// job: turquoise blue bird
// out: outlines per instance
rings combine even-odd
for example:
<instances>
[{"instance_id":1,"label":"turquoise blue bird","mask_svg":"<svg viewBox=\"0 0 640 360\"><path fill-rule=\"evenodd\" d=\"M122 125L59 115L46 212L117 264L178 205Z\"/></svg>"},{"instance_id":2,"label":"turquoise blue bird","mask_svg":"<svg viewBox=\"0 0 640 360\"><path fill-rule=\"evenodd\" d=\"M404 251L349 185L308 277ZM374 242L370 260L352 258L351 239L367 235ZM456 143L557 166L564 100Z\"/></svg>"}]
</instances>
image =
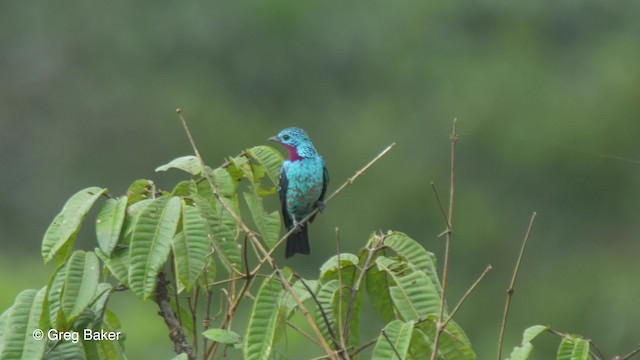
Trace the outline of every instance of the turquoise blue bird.
<instances>
[{"instance_id":1,"label":"turquoise blue bird","mask_svg":"<svg viewBox=\"0 0 640 360\"><path fill-rule=\"evenodd\" d=\"M329 178L323 157L317 152L305 131L301 129L292 127L280 131L277 136L272 137L268 140L277 141L288 150L288 158L284 160L280 170L278 192L281 204L281 209L285 225L288 230L299 228L287 240L285 256L287 259L297 253L309 255L310 251L307 223L301 224L299 222L319 207L322 209ZM315 214L309 219L310 223L315 218Z\"/></svg>"}]
</instances>

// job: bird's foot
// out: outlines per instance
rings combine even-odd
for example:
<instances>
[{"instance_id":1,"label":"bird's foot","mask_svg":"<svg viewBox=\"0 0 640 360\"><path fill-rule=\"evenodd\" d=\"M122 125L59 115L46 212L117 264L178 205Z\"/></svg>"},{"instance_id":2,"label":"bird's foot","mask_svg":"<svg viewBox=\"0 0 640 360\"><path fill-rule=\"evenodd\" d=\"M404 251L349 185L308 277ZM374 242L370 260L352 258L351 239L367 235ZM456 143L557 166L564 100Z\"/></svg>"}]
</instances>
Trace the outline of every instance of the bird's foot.
<instances>
[{"instance_id":1,"label":"bird's foot","mask_svg":"<svg viewBox=\"0 0 640 360\"><path fill-rule=\"evenodd\" d=\"M319 212L323 212L326 206L325 202L323 201L316 201L315 206L318 210Z\"/></svg>"},{"instance_id":2,"label":"bird's foot","mask_svg":"<svg viewBox=\"0 0 640 360\"><path fill-rule=\"evenodd\" d=\"M293 224L292 229L294 229L294 233L297 232L299 232L302 228L302 226L300 222L294 218L293 220Z\"/></svg>"}]
</instances>

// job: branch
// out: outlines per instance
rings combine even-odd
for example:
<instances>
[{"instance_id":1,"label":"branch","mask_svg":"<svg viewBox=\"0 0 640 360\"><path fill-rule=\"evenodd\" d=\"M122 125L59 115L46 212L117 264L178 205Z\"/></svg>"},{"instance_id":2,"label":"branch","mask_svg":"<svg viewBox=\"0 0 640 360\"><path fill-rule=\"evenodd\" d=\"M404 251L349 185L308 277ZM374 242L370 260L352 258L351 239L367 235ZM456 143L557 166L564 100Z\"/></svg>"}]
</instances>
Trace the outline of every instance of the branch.
<instances>
[{"instance_id":1,"label":"branch","mask_svg":"<svg viewBox=\"0 0 640 360\"><path fill-rule=\"evenodd\" d=\"M449 315L442 325L443 329L447 327L446 326L469 296L483 279L490 270L492 270L492 266L488 265L482 273L474 283L470 287L461 298L458 303Z\"/></svg>"},{"instance_id":2,"label":"branch","mask_svg":"<svg viewBox=\"0 0 640 360\"><path fill-rule=\"evenodd\" d=\"M533 226L536 215L535 210L532 214L528 227L527 231L523 240L519 255L516 262L507 294L501 327L498 345L498 352L497 356L498 360L501 360L502 354L503 342L506 326L510 305L513 294L515 290L514 288L517 275L518 274L522 258L524 254L525 248Z\"/></svg>"},{"instance_id":3,"label":"branch","mask_svg":"<svg viewBox=\"0 0 640 360\"><path fill-rule=\"evenodd\" d=\"M616 357L612 360L627 360L634 356L635 355L639 353L640 353L640 347L632 351L628 354L622 357Z\"/></svg>"},{"instance_id":4,"label":"branch","mask_svg":"<svg viewBox=\"0 0 640 360\"><path fill-rule=\"evenodd\" d=\"M381 333L383 336L387 341L391 347L395 354L398 358L400 360L402 360L402 356L401 356L391 340L390 339L383 328L381 331Z\"/></svg>"},{"instance_id":5,"label":"branch","mask_svg":"<svg viewBox=\"0 0 640 360\"><path fill-rule=\"evenodd\" d=\"M450 244L452 236L453 224L453 215L455 188L455 165L456 145L458 140L457 127L457 119L454 118L452 132L450 138L451 145L450 178L449 205L448 214L446 218L446 224L447 228L446 233L445 252L444 259L442 283L442 289L438 320L436 324L436 330L433 347L431 355L431 360L435 360L437 356L440 337L444 328L443 324L445 303L448 274L448 267Z\"/></svg>"},{"instance_id":6,"label":"branch","mask_svg":"<svg viewBox=\"0 0 640 360\"><path fill-rule=\"evenodd\" d=\"M155 295L155 301L160 309L159 314L164 320L169 330L169 335L174 345L174 350L176 354L184 353L187 354L189 360L194 360L195 358L189 345L188 345L186 337L181 325L170 305L169 296L167 286L169 282L167 281L163 272L158 273Z\"/></svg>"},{"instance_id":7,"label":"branch","mask_svg":"<svg viewBox=\"0 0 640 360\"><path fill-rule=\"evenodd\" d=\"M329 333L330 339L332 340L334 347L342 352L345 352L336 338L327 315L324 309L312 290L300 275L296 273L292 274L300 281L312 298L318 307L320 311L321 315Z\"/></svg>"},{"instance_id":8,"label":"branch","mask_svg":"<svg viewBox=\"0 0 640 360\"><path fill-rule=\"evenodd\" d=\"M367 256L354 285L351 289L350 297L348 305L346 312L344 323L344 337L348 342L349 331L350 329L349 324L350 320L353 310L355 302L360 286L369 267L369 265L373 256L378 249L374 249L367 247ZM341 271L341 266L340 267L339 271Z\"/></svg>"}]
</instances>

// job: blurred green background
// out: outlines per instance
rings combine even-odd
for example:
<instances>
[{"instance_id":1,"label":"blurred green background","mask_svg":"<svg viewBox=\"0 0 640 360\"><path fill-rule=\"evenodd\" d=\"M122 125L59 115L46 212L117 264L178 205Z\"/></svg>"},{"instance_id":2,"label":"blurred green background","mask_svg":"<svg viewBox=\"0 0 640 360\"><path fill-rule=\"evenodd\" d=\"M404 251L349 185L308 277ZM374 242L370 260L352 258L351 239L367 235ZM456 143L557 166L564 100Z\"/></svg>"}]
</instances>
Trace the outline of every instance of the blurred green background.
<instances>
[{"instance_id":1,"label":"blurred green background","mask_svg":"<svg viewBox=\"0 0 640 360\"><path fill-rule=\"evenodd\" d=\"M445 228L429 184L434 181L445 198L448 186L449 136L452 119L457 117L460 135L457 163L457 193L451 261L449 301L451 307L489 263L494 269L457 315L481 359L494 358L505 291L532 210L539 213L516 289L504 348L509 352L528 325L541 324L592 338L608 357L625 354L640 342L640 224L638 217L640 194L640 3L635 1L354 1L173 2L85 1L49 2L5 1L0 4L0 277L0 311L6 310L21 289L45 286L51 266L43 266L38 252L43 232L69 196L87 186L103 186L120 195L135 178L150 178L166 189L185 176L177 172L154 173L155 167L191 151L174 111L182 107L206 161L213 166L251 146L262 144L284 126L304 127L327 162L332 180L330 192L389 143L397 141L397 148L335 199L311 227L313 257L295 257L286 263L308 277L317 276L319 266L335 251L334 228L340 228L343 251L357 252L375 229L404 231L442 258L443 239L436 236ZM172 351L165 327L151 302L140 304L127 293L117 293L112 301L127 333L127 351L132 359L172 357ZM303 341L288 341L291 358L307 358L320 354ZM548 335L541 340L533 358L546 359L559 341ZM76 247L93 249L91 226L85 226ZM381 325L374 322L361 340L375 335ZM230 349L230 359L241 355Z\"/></svg>"}]
</instances>

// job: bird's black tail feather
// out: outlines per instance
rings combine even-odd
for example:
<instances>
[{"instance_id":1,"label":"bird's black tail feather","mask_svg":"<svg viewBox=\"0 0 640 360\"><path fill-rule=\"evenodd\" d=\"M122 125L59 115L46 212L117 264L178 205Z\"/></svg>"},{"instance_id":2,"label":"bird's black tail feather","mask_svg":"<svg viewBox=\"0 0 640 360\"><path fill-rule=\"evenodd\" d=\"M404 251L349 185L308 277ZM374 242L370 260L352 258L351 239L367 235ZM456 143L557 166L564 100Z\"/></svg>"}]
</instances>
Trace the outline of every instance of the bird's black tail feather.
<instances>
[{"instance_id":1,"label":"bird's black tail feather","mask_svg":"<svg viewBox=\"0 0 640 360\"><path fill-rule=\"evenodd\" d=\"M289 258L298 253L306 255L310 255L310 249L308 237L308 229L305 223L300 230L291 234L287 240L285 258Z\"/></svg>"}]
</instances>

